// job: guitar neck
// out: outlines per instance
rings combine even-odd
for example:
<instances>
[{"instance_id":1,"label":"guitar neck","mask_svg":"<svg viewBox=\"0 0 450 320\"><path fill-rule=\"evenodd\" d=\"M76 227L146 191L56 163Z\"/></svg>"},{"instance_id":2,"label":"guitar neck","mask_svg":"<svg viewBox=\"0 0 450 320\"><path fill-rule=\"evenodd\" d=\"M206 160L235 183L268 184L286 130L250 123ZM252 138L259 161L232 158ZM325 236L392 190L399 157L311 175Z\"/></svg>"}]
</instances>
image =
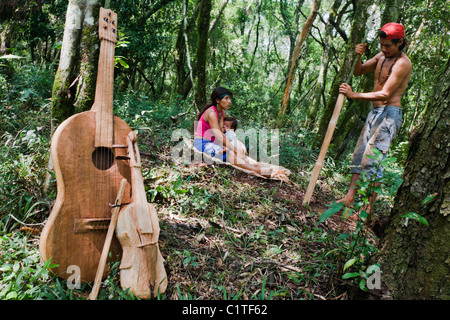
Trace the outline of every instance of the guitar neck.
<instances>
[{"instance_id":1,"label":"guitar neck","mask_svg":"<svg viewBox=\"0 0 450 320\"><path fill-rule=\"evenodd\" d=\"M114 140L113 134L114 130L113 125L113 91L114 69L114 59L117 29L117 15L110 10L102 8L100 10L99 28L100 48L96 89L95 96L95 100L91 110L96 112L96 126L95 147L111 147Z\"/></svg>"}]
</instances>

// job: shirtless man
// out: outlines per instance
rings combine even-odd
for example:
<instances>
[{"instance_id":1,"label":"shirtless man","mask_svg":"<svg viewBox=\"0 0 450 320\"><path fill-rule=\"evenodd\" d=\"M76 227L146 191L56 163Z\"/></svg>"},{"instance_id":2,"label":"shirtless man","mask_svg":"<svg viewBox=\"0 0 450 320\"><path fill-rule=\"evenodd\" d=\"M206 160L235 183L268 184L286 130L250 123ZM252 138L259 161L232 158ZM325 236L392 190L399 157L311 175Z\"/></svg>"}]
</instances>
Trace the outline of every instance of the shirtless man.
<instances>
[{"instance_id":1,"label":"shirtless man","mask_svg":"<svg viewBox=\"0 0 450 320\"><path fill-rule=\"evenodd\" d=\"M350 99L372 101L373 107L368 116L354 151L351 166L352 177L347 195L337 202L343 202L347 207L351 207L357 190L357 182L360 178L361 170L365 171L369 177L375 173L377 178L382 178L382 166L376 171L376 162L365 155L373 155L372 147L375 147L382 152L385 158L392 141L396 136L401 125L402 119L401 99L409 81L412 70L412 65L410 60L402 51L406 44L404 27L397 23L388 23L381 28L379 36L381 51L371 59L364 63L359 59L355 67L354 75L358 76L375 71L375 81L373 91L365 93L353 92L351 86L344 82L338 91ZM367 47L367 43L356 45L355 53L362 55ZM373 193L367 212L371 210L377 193Z\"/></svg>"}]
</instances>

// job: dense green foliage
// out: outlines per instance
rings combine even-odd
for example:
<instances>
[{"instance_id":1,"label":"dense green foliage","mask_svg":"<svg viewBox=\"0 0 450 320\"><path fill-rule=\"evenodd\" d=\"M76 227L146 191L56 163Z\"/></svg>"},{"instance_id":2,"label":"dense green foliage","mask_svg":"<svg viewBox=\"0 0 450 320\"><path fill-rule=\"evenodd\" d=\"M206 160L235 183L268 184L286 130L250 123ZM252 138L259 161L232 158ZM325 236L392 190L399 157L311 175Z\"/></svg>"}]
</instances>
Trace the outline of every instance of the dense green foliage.
<instances>
[{"instance_id":1,"label":"dense green foliage","mask_svg":"<svg viewBox=\"0 0 450 320\"><path fill-rule=\"evenodd\" d=\"M111 1L111 8L118 13L120 42L116 50L114 111L137 132L141 151L148 153L143 168L148 199L156 204L161 222L161 249L171 276L168 291L161 299L217 298L224 299L316 299L339 297L356 286L364 290L369 258L376 252L376 236L364 228L361 222L351 228L338 218L325 221L320 212L337 209L335 205L326 206L344 193L348 180L349 152L337 158L333 152L326 159L316 197L317 204L307 208L301 206L301 198L319 150L313 146L317 124L305 128L312 93L316 87L322 52L327 46L331 53L316 119L320 119L322 110L329 98L331 85L338 72L346 41L336 28L331 30L331 41L322 38L334 1L322 1L320 13L302 51L290 104L280 135L280 164L290 169L295 187L252 179L230 169L219 167L201 169L175 164L170 159L172 131L181 128L190 129L196 111L193 107L195 88L189 82L186 48L190 50L190 63L195 71L198 39L195 26L198 1L187 0L186 24L187 47L183 39L183 1L125 1ZM6 55L0 61L0 299L85 299L91 287L85 283L81 289L69 290L64 282L51 276L45 268L50 262L39 261L38 235L53 204L56 194L54 173L47 169L51 136L50 113L52 87L62 41L67 1L10 1L19 8L14 15L4 1L0 6L0 32L8 38ZM273 128L283 95L290 59L297 35L310 10L311 1L225 1L213 0L207 55L207 94L218 85L230 88L235 93L230 113L238 118L240 129ZM375 213L377 217L387 216L399 185L408 148L408 135L420 121L420 115L431 95L434 77L447 61L449 52L448 30L450 18L448 3L413 0L404 0L400 21L405 25L412 48L407 50L414 67L409 87L403 98L404 123L389 156L396 157L384 163L385 172ZM135 299L120 288L116 263L100 294L99 299ZM352 1L342 1L338 11L340 30L348 35L353 17ZM366 59L378 52L377 37L372 37ZM377 22L385 9L383 1L372 1L379 9L373 17ZM364 203L370 193L363 188L358 202ZM353 79L354 90L362 90L362 79ZM185 113L175 122L169 117ZM343 212L343 219L357 209Z\"/></svg>"}]
</instances>

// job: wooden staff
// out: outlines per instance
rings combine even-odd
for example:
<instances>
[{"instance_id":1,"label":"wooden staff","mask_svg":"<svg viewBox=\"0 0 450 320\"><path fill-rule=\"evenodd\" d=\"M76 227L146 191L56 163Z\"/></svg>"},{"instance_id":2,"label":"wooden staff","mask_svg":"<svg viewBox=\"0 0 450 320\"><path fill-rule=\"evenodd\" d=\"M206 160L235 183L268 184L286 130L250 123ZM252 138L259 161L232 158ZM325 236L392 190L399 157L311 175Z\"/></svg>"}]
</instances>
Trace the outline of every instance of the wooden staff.
<instances>
[{"instance_id":1,"label":"wooden staff","mask_svg":"<svg viewBox=\"0 0 450 320\"><path fill-rule=\"evenodd\" d=\"M94 285L92 290L89 296L89 300L96 300L98 295L99 290L107 259L112 239L114 233L123 196L125 188L127 181L126 179L122 179L116 200L115 206L112 210L112 214L110 223L101 255L99 264L95 278Z\"/></svg>"},{"instance_id":2,"label":"wooden staff","mask_svg":"<svg viewBox=\"0 0 450 320\"><path fill-rule=\"evenodd\" d=\"M324 162L325 157L330 143L342 108L345 98L345 94L339 93L337 101L330 121L327 130L321 149L319 156L317 160L307 189L303 201L303 205L309 204L311 198L317 181ZM351 68L348 78L345 82L349 82L350 78L354 71L357 62L361 55L357 54Z\"/></svg>"}]
</instances>

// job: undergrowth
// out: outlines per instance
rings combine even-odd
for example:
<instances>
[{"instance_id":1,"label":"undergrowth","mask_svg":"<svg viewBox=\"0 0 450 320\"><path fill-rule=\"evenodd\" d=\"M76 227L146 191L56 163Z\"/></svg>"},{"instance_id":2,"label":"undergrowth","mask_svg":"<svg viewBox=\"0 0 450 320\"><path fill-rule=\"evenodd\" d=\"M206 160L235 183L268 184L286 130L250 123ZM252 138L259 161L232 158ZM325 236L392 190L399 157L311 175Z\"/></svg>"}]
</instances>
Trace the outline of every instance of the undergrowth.
<instances>
[{"instance_id":1,"label":"undergrowth","mask_svg":"<svg viewBox=\"0 0 450 320\"><path fill-rule=\"evenodd\" d=\"M296 185L258 179L228 167L219 165L202 167L174 163L170 156L174 143L171 139L172 131L179 128L190 129L192 113L174 120L170 119L188 107L188 102L152 101L140 92L116 93L114 106L116 114L127 122L137 133L141 153L147 198L157 209L161 230L159 241L169 282L167 291L156 298L161 299L336 299L349 298L349 290L360 284L350 277L345 273L358 273L368 267L367 261L356 260L350 265L349 260L355 257L370 256L376 249L377 237L361 224L353 224L346 218L344 210L328 219L321 219L321 214L329 209L328 205L345 191L349 177L346 171L348 159L336 164L331 158L327 158L311 206L302 206L302 200L318 151L309 148L312 133L296 128L287 128L280 131L280 164L292 170L291 179ZM41 261L38 248L39 234L45 223L56 196L55 179L53 172L47 169L50 143L50 112L51 72L34 67L17 67L11 79L0 73L1 128L0 210L0 299L86 299L93 283L83 284L78 288L70 289L67 281L56 278L46 269L53 261ZM381 189L385 190L377 206L377 215L385 215L398 187L401 171L396 163L389 163ZM138 299L120 287L118 261L110 265L111 272L101 287L99 299ZM42 81L38 84L31 80L42 76ZM43 187L47 180L49 185L45 193Z\"/></svg>"}]
</instances>

